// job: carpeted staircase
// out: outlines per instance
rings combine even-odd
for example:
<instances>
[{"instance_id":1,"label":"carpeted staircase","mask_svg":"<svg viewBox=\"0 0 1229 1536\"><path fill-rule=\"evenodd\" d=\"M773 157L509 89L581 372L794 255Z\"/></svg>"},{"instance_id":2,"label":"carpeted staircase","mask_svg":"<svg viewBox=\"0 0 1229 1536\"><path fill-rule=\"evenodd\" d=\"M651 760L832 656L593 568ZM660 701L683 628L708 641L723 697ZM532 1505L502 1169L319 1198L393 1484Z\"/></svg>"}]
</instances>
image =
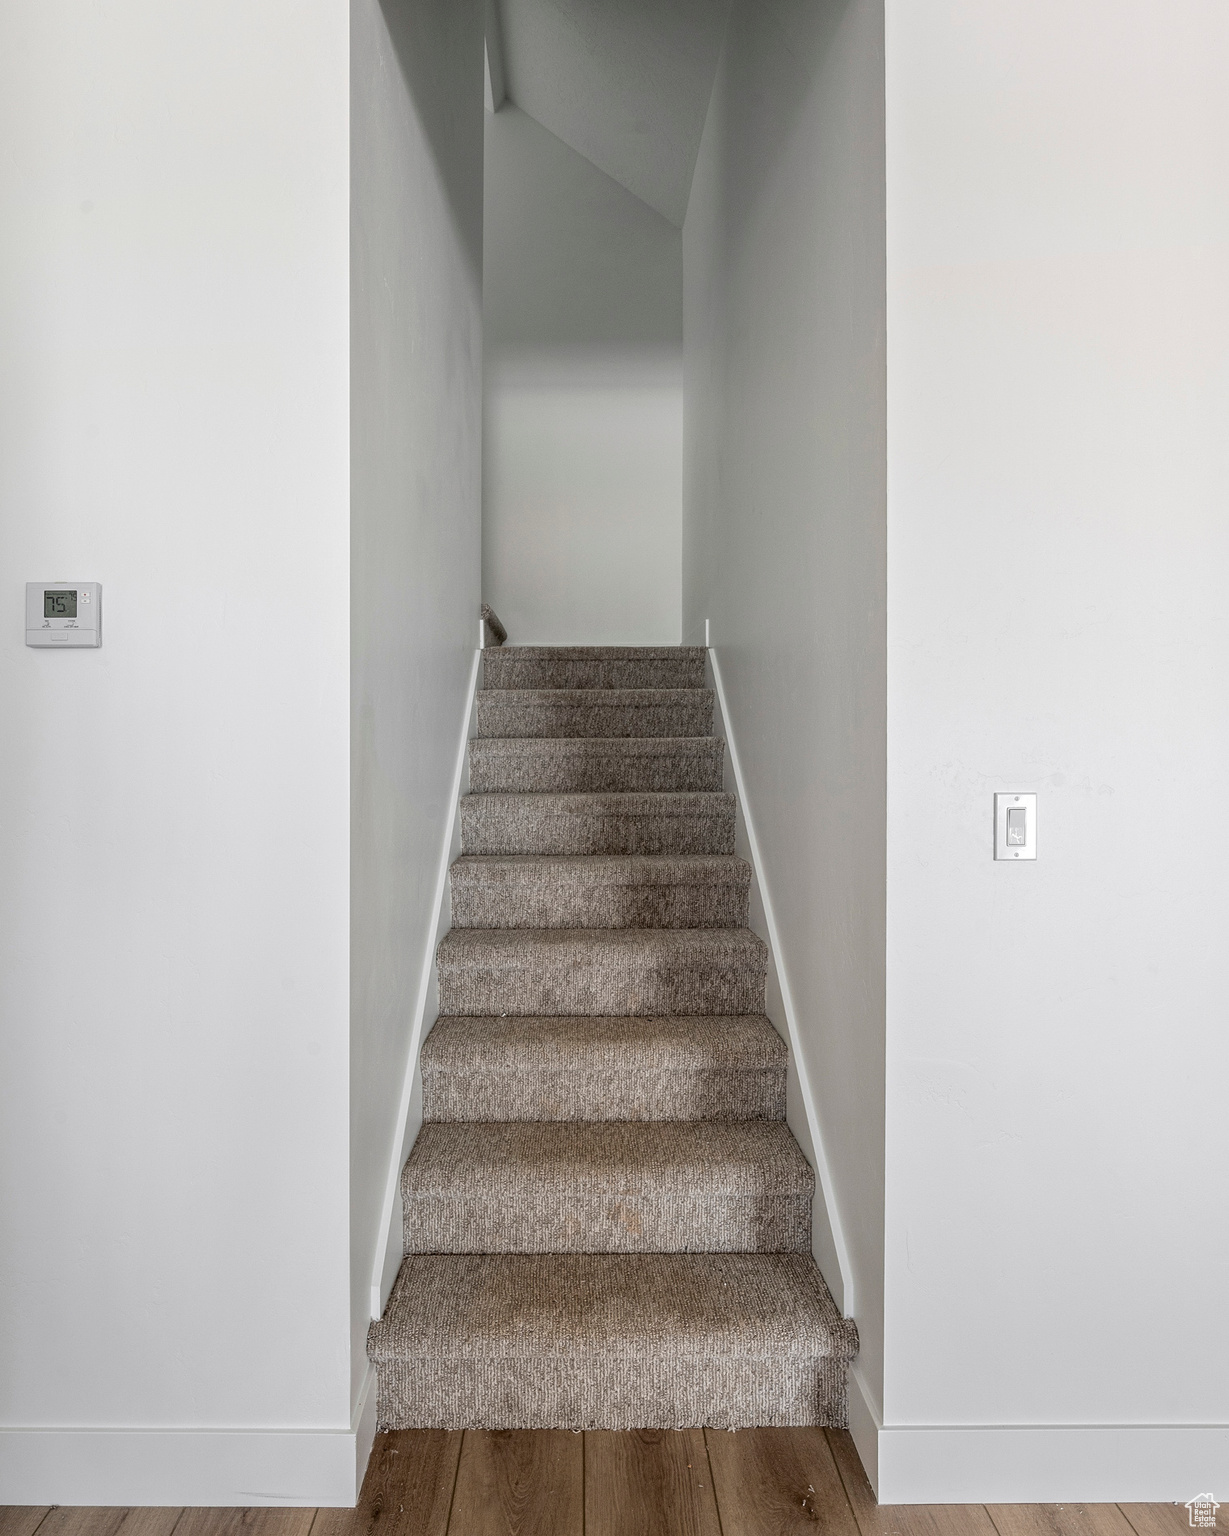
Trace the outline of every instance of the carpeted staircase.
<instances>
[{"instance_id":1,"label":"carpeted staircase","mask_svg":"<svg viewBox=\"0 0 1229 1536\"><path fill-rule=\"evenodd\" d=\"M735 799L722 791L723 744L714 738L703 648L486 649L467 797L461 802L462 855L452 867L452 928L438 951L441 1014L421 1051L424 1124L402 1174L405 1260L382 1319L370 1328L369 1353L379 1370L379 1420L384 1427L655 1427L843 1424L855 1329L837 1313L809 1252L813 1174L784 1122L787 1047L763 1014L767 949L746 926L750 869L734 855Z\"/></svg>"}]
</instances>

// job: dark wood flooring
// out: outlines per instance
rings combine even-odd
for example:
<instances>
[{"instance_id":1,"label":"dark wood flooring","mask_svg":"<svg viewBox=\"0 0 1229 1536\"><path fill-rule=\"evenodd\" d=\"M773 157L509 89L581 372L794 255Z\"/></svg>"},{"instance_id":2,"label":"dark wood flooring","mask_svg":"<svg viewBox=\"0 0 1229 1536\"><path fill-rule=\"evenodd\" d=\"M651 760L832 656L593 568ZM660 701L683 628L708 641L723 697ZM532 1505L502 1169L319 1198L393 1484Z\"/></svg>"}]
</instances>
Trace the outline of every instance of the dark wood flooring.
<instances>
[{"instance_id":1,"label":"dark wood flooring","mask_svg":"<svg viewBox=\"0 0 1229 1536\"><path fill-rule=\"evenodd\" d=\"M1189 1529L1185 1509L1167 1505L877 1506L853 1444L845 1431L778 1429L605 1432L533 1431L397 1431L377 1436L359 1506L353 1510L306 1509L0 1508L0 1536L805 1536L1178 1536Z\"/></svg>"}]
</instances>

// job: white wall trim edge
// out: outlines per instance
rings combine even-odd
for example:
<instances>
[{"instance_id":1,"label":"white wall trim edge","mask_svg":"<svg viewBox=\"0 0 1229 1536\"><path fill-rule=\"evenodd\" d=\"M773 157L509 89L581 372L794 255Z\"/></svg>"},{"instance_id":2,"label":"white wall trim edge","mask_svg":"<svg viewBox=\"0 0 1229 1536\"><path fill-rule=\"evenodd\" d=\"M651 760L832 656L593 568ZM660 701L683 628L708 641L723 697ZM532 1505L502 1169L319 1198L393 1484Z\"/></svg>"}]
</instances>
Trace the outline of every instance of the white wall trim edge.
<instances>
[{"instance_id":1,"label":"white wall trim edge","mask_svg":"<svg viewBox=\"0 0 1229 1536\"><path fill-rule=\"evenodd\" d=\"M879 1482L878 1454L880 1433L883 1427L882 1412L870 1387L855 1360L850 1367L848 1382L848 1428L869 1481L878 1496Z\"/></svg>"},{"instance_id":2,"label":"white wall trim edge","mask_svg":"<svg viewBox=\"0 0 1229 1536\"><path fill-rule=\"evenodd\" d=\"M742 771L716 649L706 645L716 698L752 867L753 883L760 901L783 1012L786 1023L796 1079L809 1133L820 1195L826 1214L839 1273L841 1296L834 1297L847 1318L856 1314L854 1279L808 1072L800 1048L800 1032L771 899Z\"/></svg>"},{"instance_id":3,"label":"white wall trim edge","mask_svg":"<svg viewBox=\"0 0 1229 1536\"><path fill-rule=\"evenodd\" d=\"M450 790L452 814L448 817L438 866L434 903L411 1028L399 1108L392 1142L376 1252L371 1273L370 1315L378 1320L401 1263L400 1173L409 1149L407 1144L417 1132L421 1106L416 1106L418 1062L429 1003L435 992L435 953L451 918L447 908L449 869L459 848L459 804L467 768L467 756L482 649L474 652L466 694L458 748Z\"/></svg>"},{"instance_id":4,"label":"white wall trim edge","mask_svg":"<svg viewBox=\"0 0 1229 1536\"><path fill-rule=\"evenodd\" d=\"M1206 1490L1229 1487L1229 1425L994 1425L988 1426L884 1426L877 1434L877 1494L881 1504L946 1503L1183 1503ZM870 1474L865 1451L858 1449Z\"/></svg>"},{"instance_id":5,"label":"white wall trim edge","mask_svg":"<svg viewBox=\"0 0 1229 1536\"><path fill-rule=\"evenodd\" d=\"M30 1505L251 1507L256 1506L355 1507L376 1431L376 1373L369 1367L349 1429L107 1428L0 1428L0 1505Z\"/></svg>"}]
</instances>

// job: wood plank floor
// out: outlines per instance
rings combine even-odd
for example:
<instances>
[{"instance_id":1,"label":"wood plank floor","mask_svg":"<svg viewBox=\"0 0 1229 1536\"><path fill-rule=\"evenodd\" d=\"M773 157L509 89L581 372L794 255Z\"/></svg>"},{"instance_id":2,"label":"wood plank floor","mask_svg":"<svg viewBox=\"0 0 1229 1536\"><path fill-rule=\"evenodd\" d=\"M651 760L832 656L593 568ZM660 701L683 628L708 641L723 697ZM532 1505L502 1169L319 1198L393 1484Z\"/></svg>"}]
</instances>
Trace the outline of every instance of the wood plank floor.
<instances>
[{"instance_id":1,"label":"wood plank floor","mask_svg":"<svg viewBox=\"0 0 1229 1536\"><path fill-rule=\"evenodd\" d=\"M877 1506L851 1439L846 1432L799 1428L774 1430L589 1432L547 1431L397 1431L377 1436L359 1505L355 1510L245 1509L0 1508L0 1536L804 1536L1178 1536L1189 1529L1185 1509L1168 1505Z\"/></svg>"}]
</instances>

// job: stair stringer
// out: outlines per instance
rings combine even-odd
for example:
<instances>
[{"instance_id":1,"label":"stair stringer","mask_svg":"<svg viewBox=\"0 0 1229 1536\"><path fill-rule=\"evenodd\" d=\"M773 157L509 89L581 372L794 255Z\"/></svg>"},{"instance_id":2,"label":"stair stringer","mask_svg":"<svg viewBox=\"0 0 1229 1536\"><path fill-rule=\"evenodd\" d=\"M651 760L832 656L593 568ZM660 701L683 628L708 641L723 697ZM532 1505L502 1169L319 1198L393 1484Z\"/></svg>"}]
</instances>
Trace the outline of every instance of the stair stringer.
<instances>
[{"instance_id":1,"label":"stair stringer","mask_svg":"<svg viewBox=\"0 0 1229 1536\"><path fill-rule=\"evenodd\" d=\"M371 1273L370 1310L373 1321L381 1317L403 1261L403 1211L400 1187L401 1171L422 1125L422 1082L420 1062L422 1044L440 1012L436 956L440 942L451 926L450 867L461 852L460 802L468 790L468 745L476 730L476 701L482 657L481 645L474 653L467 689L457 755L450 793L452 810L441 845L432 921L429 927L416 1002L410 1025L410 1034L398 1112L393 1134L377 1245Z\"/></svg>"},{"instance_id":2,"label":"stair stringer","mask_svg":"<svg viewBox=\"0 0 1229 1536\"><path fill-rule=\"evenodd\" d=\"M800 1048L798 1022L758 842L756 838L715 646L706 645L708 682L714 693L713 733L725 741L725 787L736 799L736 853L751 865L749 928L767 944L769 952L765 1003L767 1016L788 1045L786 1122L816 1175L812 1212L812 1254L838 1308L847 1319L855 1315L855 1299L853 1275L815 1101Z\"/></svg>"}]
</instances>

